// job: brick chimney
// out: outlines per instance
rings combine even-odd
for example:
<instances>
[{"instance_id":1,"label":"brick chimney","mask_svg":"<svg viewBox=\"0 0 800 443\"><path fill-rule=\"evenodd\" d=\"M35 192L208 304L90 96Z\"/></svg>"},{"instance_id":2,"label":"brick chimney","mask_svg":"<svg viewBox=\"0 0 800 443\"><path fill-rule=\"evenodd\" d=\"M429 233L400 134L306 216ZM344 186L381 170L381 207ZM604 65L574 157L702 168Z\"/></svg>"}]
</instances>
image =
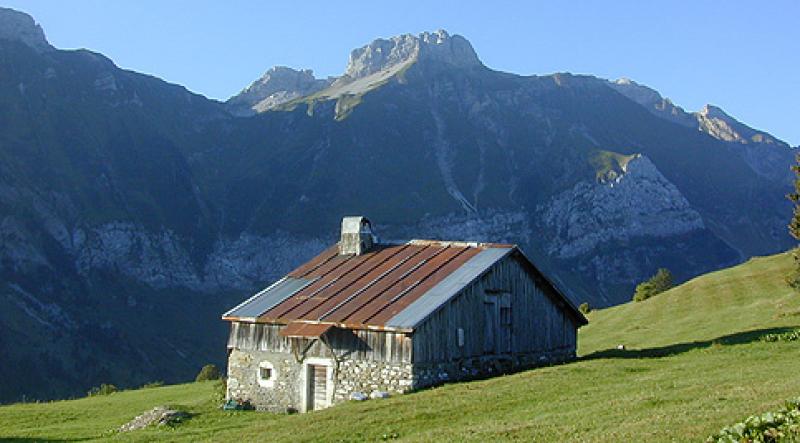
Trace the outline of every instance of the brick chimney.
<instances>
[{"instance_id":1,"label":"brick chimney","mask_svg":"<svg viewBox=\"0 0 800 443\"><path fill-rule=\"evenodd\" d=\"M361 255L369 251L377 241L373 234L370 221L366 217L360 216L350 216L342 218L341 233L341 238L339 244L339 255Z\"/></svg>"}]
</instances>

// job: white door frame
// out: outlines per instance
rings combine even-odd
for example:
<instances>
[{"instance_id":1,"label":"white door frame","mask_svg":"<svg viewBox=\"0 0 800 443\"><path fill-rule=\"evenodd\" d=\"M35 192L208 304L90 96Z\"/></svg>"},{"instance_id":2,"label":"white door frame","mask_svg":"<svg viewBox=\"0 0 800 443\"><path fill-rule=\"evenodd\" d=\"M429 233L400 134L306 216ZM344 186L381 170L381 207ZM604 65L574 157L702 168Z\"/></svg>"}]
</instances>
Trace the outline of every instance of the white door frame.
<instances>
[{"instance_id":1,"label":"white door frame","mask_svg":"<svg viewBox=\"0 0 800 443\"><path fill-rule=\"evenodd\" d=\"M332 405L333 393L334 393L333 372L334 367L332 359L324 358L307 358L303 361L302 374L301 378L302 382L301 390L302 394L301 412L307 412L314 409L308 409L312 400L309 395L310 387L309 371L311 365L326 367L326 400L328 407Z\"/></svg>"}]
</instances>

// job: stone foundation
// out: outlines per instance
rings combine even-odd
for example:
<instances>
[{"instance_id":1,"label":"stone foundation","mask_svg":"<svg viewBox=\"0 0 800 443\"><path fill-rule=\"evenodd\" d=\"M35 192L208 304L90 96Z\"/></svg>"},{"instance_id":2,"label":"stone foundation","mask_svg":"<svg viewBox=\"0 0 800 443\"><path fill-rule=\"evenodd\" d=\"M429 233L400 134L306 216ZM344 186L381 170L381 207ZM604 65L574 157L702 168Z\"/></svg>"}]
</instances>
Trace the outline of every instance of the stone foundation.
<instances>
[{"instance_id":1,"label":"stone foundation","mask_svg":"<svg viewBox=\"0 0 800 443\"><path fill-rule=\"evenodd\" d=\"M455 381L484 378L575 359L575 349L569 348L550 352L509 356L488 356L468 358L453 362L421 364L381 362L365 360L345 360L340 362L327 358L311 358L298 361L293 354L261 351L231 350L228 363L227 399L248 400L256 409L277 412L305 411L305 370L308 363L329 366L330 384L328 393L331 405L350 400L351 393L362 393L367 396L376 391L400 394L413 390ZM267 361L275 375L268 386L258 380L259 365Z\"/></svg>"},{"instance_id":2,"label":"stone foundation","mask_svg":"<svg viewBox=\"0 0 800 443\"><path fill-rule=\"evenodd\" d=\"M492 355L479 357L467 358L451 362L429 363L419 363L413 365L414 378L413 389L419 389L451 382L486 378L499 375L522 371L528 369L560 363L572 360L576 357L574 348L566 348L544 353L520 354L509 356L500 356Z\"/></svg>"},{"instance_id":3,"label":"stone foundation","mask_svg":"<svg viewBox=\"0 0 800 443\"><path fill-rule=\"evenodd\" d=\"M413 388L413 378L412 365L408 363L393 363L370 361L357 361L347 360L340 363L335 378L334 403L338 403L349 399L352 392L359 392L369 395L374 391L381 391L396 394L405 393Z\"/></svg>"}]
</instances>

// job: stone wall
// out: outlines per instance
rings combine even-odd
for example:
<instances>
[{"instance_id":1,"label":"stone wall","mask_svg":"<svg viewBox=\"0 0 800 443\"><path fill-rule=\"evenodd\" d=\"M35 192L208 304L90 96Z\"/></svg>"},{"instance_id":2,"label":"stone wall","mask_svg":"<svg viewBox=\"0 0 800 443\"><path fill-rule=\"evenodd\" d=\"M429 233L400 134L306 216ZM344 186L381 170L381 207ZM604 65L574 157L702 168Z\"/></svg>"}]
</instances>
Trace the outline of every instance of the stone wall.
<instances>
[{"instance_id":1,"label":"stone wall","mask_svg":"<svg viewBox=\"0 0 800 443\"><path fill-rule=\"evenodd\" d=\"M227 399L248 400L257 409L275 412L304 411L305 375L305 367L309 362L329 364L332 369L332 383L330 402L334 404L349 400L352 394L357 392L369 396L375 391L393 394L400 394L411 389L413 385L412 365L407 363L397 363L362 360L343 360L337 363L334 359L325 359L315 358L298 361L292 353L272 352L232 349L228 361ZM269 362L275 372L274 379L270 387L261 386L258 381L258 370L260 362Z\"/></svg>"},{"instance_id":2,"label":"stone wall","mask_svg":"<svg viewBox=\"0 0 800 443\"><path fill-rule=\"evenodd\" d=\"M373 391L385 392L392 394L400 394L411 390L413 386L413 379L412 364L406 363L395 363L372 361L363 361L345 360L339 363L335 378L334 403L337 403L348 400L352 392L359 392L369 396Z\"/></svg>"},{"instance_id":3,"label":"stone wall","mask_svg":"<svg viewBox=\"0 0 800 443\"><path fill-rule=\"evenodd\" d=\"M512 356L501 356L491 355L461 359L457 361L425 364L414 364L413 369L413 389L419 389L450 382L486 378L503 374L517 372L536 367L560 363L572 360L576 357L575 349L570 347L546 352L525 354L519 354Z\"/></svg>"},{"instance_id":4,"label":"stone wall","mask_svg":"<svg viewBox=\"0 0 800 443\"><path fill-rule=\"evenodd\" d=\"M297 411L301 410L302 394L301 385L303 364L297 362L293 354L285 353L232 349L228 358L227 389L227 399L247 400L258 409L278 412ZM257 379L259 363L266 360L271 363L275 371L275 379L272 387L264 387L260 386Z\"/></svg>"}]
</instances>

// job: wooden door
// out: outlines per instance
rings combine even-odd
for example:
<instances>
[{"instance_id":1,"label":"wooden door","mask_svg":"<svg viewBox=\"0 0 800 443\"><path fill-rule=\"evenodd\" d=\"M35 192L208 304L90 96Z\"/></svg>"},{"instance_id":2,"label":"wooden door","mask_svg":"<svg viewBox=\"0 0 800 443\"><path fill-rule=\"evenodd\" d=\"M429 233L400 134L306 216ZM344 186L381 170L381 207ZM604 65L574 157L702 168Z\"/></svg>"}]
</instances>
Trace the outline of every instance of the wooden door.
<instances>
[{"instance_id":1,"label":"wooden door","mask_svg":"<svg viewBox=\"0 0 800 443\"><path fill-rule=\"evenodd\" d=\"M498 324L498 330L497 334L499 347L499 352L508 354L512 352L512 342L513 336L512 331L513 317L511 303L511 294L507 293L498 294L498 315L499 319Z\"/></svg>"},{"instance_id":2,"label":"wooden door","mask_svg":"<svg viewBox=\"0 0 800 443\"><path fill-rule=\"evenodd\" d=\"M484 299L484 354L493 354L497 352L497 338L496 340L498 318L496 298L487 295Z\"/></svg>"},{"instance_id":3,"label":"wooden door","mask_svg":"<svg viewBox=\"0 0 800 443\"><path fill-rule=\"evenodd\" d=\"M329 406L327 395L327 367L322 365L309 365L308 368L308 404L308 410L316 410L325 408Z\"/></svg>"},{"instance_id":4,"label":"wooden door","mask_svg":"<svg viewBox=\"0 0 800 443\"><path fill-rule=\"evenodd\" d=\"M512 352L513 339L512 326L513 320L511 306L511 294L507 293L495 293L484 295L484 354L507 354Z\"/></svg>"}]
</instances>

